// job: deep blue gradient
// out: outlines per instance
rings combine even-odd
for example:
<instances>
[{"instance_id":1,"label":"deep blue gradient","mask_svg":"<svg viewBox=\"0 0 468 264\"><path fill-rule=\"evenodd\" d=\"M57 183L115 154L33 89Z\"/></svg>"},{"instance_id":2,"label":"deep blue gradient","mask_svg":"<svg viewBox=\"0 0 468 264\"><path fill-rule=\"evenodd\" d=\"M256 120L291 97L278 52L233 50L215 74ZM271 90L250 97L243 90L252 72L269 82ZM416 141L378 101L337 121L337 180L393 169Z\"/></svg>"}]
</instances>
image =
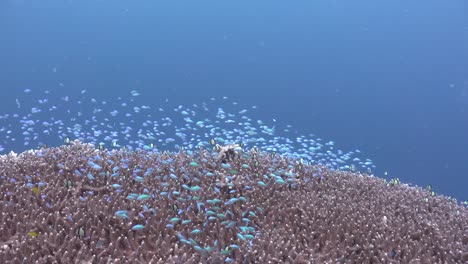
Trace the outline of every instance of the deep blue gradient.
<instances>
[{"instance_id":1,"label":"deep blue gradient","mask_svg":"<svg viewBox=\"0 0 468 264\"><path fill-rule=\"evenodd\" d=\"M431 183L437 192L468 201L468 42L468 5L465 0L385 1L360 0L356 1L265 1L160 1L156 0L128 1L112 0L34 1L2 0L0 4L0 86L1 96L0 113L14 111L16 98L27 88L35 90L63 90L73 95L84 89L98 97L128 95L129 90L137 89L152 103L166 98L182 103L197 103L210 97L229 96L245 105L258 105L263 119L277 119L280 123L293 125L301 134L313 133L322 138L335 141L341 149L359 149L376 163L378 177L388 170L388 178L399 177L402 181L424 186Z\"/></svg>"}]
</instances>

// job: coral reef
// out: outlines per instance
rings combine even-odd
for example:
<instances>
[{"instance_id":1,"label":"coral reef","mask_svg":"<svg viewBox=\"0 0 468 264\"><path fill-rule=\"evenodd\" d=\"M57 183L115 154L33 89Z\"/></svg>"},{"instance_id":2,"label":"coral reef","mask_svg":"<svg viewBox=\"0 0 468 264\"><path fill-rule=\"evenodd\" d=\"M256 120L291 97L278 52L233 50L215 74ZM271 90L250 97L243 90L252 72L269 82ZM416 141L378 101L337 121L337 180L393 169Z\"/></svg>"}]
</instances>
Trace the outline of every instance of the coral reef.
<instances>
[{"instance_id":1,"label":"coral reef","mask_svg":"<svg viewBox=\"0 0 468 264\"><path fill-rule=\"evenodd\" d=\"M256 150L242 151L222 147L215 151L201 148L197 151L161 152L149 150L131 151L97 149L92 145L75 141L63 146L0 156L0 263L305 263L468 263L468 209L449 198L431 193L421 188L399 183L390 185L385 180L359 173L330 170L319 165L307 164L275 154Z\"/></svg>"}]
</instances>

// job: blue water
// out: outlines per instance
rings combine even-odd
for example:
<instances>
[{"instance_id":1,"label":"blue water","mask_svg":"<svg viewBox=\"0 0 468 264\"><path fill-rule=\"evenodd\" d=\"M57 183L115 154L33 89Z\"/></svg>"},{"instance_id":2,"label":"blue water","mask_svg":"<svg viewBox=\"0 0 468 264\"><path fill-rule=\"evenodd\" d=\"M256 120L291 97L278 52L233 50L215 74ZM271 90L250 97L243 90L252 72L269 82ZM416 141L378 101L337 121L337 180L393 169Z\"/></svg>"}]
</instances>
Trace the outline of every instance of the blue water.
<instances>
[{"instance_id":1,"label":"blue water","mask_svg":"<svg viewBox=\"0 0 468 264\"><path fill-rule=\"evenodd\" d=\"M212 97L228 96L246 105L259 105L261 118L293 125L301 134L313 133L325 139L333 140L344 149L359 149L374 161L377 167L375 174L388 179L398 177L403 181L423 186L431 184L436 192L468 201L468 57L468 4L464 0L444 1L316 1L157 1L84 0L68 1L48 0L34 1L2 0L0 4L0 87L1 95L0 114L15 108L15 98L22 96L24 89L59 91L74 94L84 89L98 97L127 96L129 90L137 89L147 102L159 102L163 97L185 105Z\"/></svg>"}]
</instances>

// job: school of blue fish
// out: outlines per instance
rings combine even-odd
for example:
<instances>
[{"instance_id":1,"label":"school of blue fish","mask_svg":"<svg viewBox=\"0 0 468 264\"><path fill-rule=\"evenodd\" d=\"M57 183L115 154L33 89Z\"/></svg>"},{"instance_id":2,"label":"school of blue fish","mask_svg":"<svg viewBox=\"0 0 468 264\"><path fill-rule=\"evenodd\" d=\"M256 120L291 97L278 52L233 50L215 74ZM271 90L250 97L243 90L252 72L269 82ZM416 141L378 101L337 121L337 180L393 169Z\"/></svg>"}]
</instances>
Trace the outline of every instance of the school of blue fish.
<instances>
[{"instance_id":1,"label":"school of blue fish","mask_svg":"<svg viewBox=\"0 0 468 264\"><path fill-rule=\"evenodd\" d=\"M210 139L215 139L220 144L242 143L246 148L256 147L262 151L274 152L284 156L326 166L332 169L371 172L375 167L371 160L359 157L360 150L344 151L335 147L335 141L325 141L309 133L299 134L288 124L281 129L274 118L269 121L260 120L248 115L255 115L256 106L244 107L226 97L220 99L210 98L205 102L188 105L170 105L167 99L162 105L153 106L138 103L140 92L132 90L129 97L101 100L88 96L88 92L84 89L77 97L56 95L49 91L34 91L26 89L22 98L15 99L17 108L12 112L0 114L0 154L14 150L18 151L45 146L56 146L77 139L83 142L110 149L115 148L125 148L129 150L176 150L183 149L192 150L198 147L208 147Z\"/></svg>"}]
</instances>

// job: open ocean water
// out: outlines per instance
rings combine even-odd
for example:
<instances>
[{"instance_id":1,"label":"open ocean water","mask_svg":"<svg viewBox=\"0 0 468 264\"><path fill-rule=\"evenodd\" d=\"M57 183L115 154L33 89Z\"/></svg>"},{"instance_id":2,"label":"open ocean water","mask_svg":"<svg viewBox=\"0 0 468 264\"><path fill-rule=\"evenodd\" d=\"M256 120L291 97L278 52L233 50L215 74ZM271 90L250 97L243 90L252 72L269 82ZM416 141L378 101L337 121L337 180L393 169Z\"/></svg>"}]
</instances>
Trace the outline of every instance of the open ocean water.
<instances>
[{"instance_id":1,"label":"open ocean water","mask_svg":"<svg viewBox=\"0 0 468 264\"><path fill-rule=\"evenodd\" d=\"M180 114L179 106L200 106L214 98L218 108L229 110L235 101L243 109L256 110L249 116L264 123L254 123L261 131L251 137L261 138L262 132L272 139L270 148L275 148L274 136L297 142L300 136L322 142L333 149L323 148L323 157L342 149L344 153L359 150L360 155L372 161L360 160L376 176L424 186L431 184L436 193L452 196L460 200L468 200L468 4L464 0L444 1L278 1L160 1L82 0L68 1L46 0L37 1L1 0L0 5L0 138L1 154L35 148L40 144L59 145L67 137L74 139L87 132L86 121L94 122L101 128L111 124L109 131L134 127L136 138L123 138L123 133L104 140L103 129L84 139L111 144L120 140L132 144L141 139L140 129L148 136L142 123L149 117L138 116L139 110L153 116ZM177 135L159 134L152 139L156 147ZM138 100L138 105L151 107L146 109L124 108L122 101ZM191 122L183 120L170 125L183 128ZM189 145L192 134L180 139ZM336 162L338 167L347 163L329 159L325 162ZM240 113L233 121L237 125L242 117ZM275 151L294 152L293 148ZM194 124L187 128L193 132Z\"/></svg>"}]
</instances>

